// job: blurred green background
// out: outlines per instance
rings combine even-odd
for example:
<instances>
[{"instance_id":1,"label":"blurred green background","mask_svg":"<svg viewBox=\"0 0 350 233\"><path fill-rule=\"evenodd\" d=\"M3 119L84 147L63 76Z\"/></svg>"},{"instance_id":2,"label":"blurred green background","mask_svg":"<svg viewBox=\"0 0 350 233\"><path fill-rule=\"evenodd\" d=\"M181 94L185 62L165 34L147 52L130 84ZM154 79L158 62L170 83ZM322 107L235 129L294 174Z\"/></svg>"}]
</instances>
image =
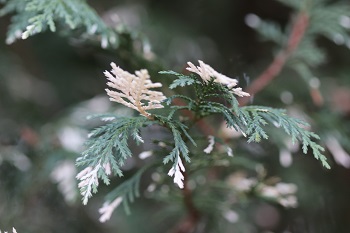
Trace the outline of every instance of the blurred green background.
<instances>
[{"instance_id":1,"label":"blurred green background","mask_svg":"<svg viewBox=\"0 0 350 233\"><path fill-rule=\"evenodd\" d=\"M120 207L106 224L99 223L98 209L103 201L104 187L100 188L99 193L84 207L81 202L74 178L77 171L74 164L91 125L85 118L88 114L112 110L117 106L109 102L104 90L106 86L103 71L110 69L109 63L113 61L127 70L146 68L153 74L162 69L172 69L180 72L184 70L187 61L202 60L227 76L237 78L244 89L270 64L277 49L273 43L262 40L255 31L246 25L246 14L253 13L263 19L277 22L283 29L291 19L292 10L278 2L271 0L247 0L243 1L221 0L165 1L153 0L113 1L88 1L107 22L111 15L118 15L119 19L130 28L131 32L148 40L151 50L143 51L148 59L142 58L137 52L137 41L130 47L127 43L116 49L103 50L94 44L80 43L71 38L47 32L7 45L5 41L7 29L10 22L10 16L0 17L0 230L9 230L14 226L19 233L58 232L167 232L177 221L160 215L160 211L166 204L144 197L132 204L132 216L127 216ZM233 223L226 232L276 232L345 233L350 232L350 164L348 153L350 149L350 49L321 37L316 41L327 53L327 61L312 72L320 81L320 91L324 102L320 105L315 104L305 83L294 71L286 69L265 89L254 97L253 103L280 108L287 108L292 114L301 115L311 122L314 130L321 136L325 152L332 166L332 170L326 170L310 156L294 152L292 165L285 167L279 163L279 150L262 143L262 153L254 158L266 166L269 176L277 176L288 182L298 184L298 208L286 210L257 200L246 209L241 219L246 222L243 228ZM343 165L333 159L343 155ZM57 169L65 174L65 179L58 175ZM69 184L62 186L62 179Z\"/></svg>"}]
</instances>

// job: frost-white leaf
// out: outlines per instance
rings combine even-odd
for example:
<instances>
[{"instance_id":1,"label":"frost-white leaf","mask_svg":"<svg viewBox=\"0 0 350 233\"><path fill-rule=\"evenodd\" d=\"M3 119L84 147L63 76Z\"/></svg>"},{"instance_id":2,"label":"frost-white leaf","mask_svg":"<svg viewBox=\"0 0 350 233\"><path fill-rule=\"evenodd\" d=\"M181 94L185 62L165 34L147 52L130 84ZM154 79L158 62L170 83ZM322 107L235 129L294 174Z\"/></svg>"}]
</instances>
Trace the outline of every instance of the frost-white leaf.
<instances>
[{"instance_id":1,"label":"frost-white leaf","mask_svg":"<svg viewBox=\"0 0 350 233\"><path fill-rule=\"evenodd\" d=\"M184 177L182 173L183 172L185 171L185 168L179 155L177 158L177 162L175 166L174 166L169 170L168 174L170 177L174 176L174 183L176 183L181 189L184 188L184 182L183 184Z\"/></svg>"},{"instance_id":2,"label":"frost-white leaf","mask_svg":"<svg viewBox=\"0 0 350 233\"><path fill-rule=\"evenodd\" d=\"M214 147L215 141L215 140L214 136L210 135L208 137L209 144L203 151L208 154L210 154L212 151Z\"/></svg>"},{"instance_id":3,"label":"frost-white leaf","mask_svg":"<svg viewBox=\"0 0 350 233\"><path fill-rule=\"evenodd\" d=\"M80 187L81 194L83 197L83 204L86 205L88 201L88 199L92 196L93 188L95 188L99 185L98 178L98 172L101 167L99 163L98 165L94 167L94 168L90 166L81 171L76 177L80 181L78 185L79 189Z\"/></svg>"},{"instance_id":4,"label":"frost-white leaf","mask_svg":"<svg viewBox=\"0 0 350 233\"><path fill-rule=\"evenodd\" d=\"M220 83L227 86L229 88L230 88L233 93L241 97L246 96L250 96L249 94L241 90L243 89L238 87L236 88L232 88L238 85L238 81L237 79L233 79L222 74L216 71L210 66L204 63L203 61L199 60L199 66L196 67L193 63L189 62L187 63L189 67L185 68L191 72L196 73L206 82L210 81L211 77L212 79L213 77L215 82Z\"/></svg>"},{"instance_id":5,"label":"frost-white leaf","mask_svg":"<svg viewBox=\"0 0 350 233\"><path fill-rule=\"evenodd\" d=\"M112 68L111 72L105 71L104 73L107 78L109 82L106 84L110 87L117 90L117 91L106 89L107 94L110 96L110 100L120 103L130 108L134 109L138 111L143 115L147 117L149 116L148 110L161 108L165 107L160 103L166 98L162 92L158 91L153 91L149 89L162 87L162 83L152 83L149 75L147 70L143 69L135 72L135 75L127 72L118 67L117 67L115 63L111 63Z\"/></svg>"},{"instance_id":6,"label":"frost-white leaf","mask_svg":"<svg viewBox=\"0 0 350 233\"><path fill-rule=\"evenodd\" d=\"M101 215L99 219L100 222L105 222L110 219L111 216L114 211L121 203L123 199L122 197L118 197L112 202L105 202L101 208L100 207L99 212Z\"/></svg>"}]
</instances>

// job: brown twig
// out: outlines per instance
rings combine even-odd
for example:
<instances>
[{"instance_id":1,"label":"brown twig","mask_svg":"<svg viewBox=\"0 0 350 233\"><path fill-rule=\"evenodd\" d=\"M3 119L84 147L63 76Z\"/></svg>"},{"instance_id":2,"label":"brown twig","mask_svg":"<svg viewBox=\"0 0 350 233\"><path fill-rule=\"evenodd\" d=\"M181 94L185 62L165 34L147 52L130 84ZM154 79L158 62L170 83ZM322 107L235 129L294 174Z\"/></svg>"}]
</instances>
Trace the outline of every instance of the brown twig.
<instances>
[{"instance_id":1,"label":"brown twig","mask_svg":"<svg viewBox=\"0 0 350 233\"><path fill-rule=\"evenodd\" d=\"M246 90L251 96L255 95L266 87L281 71L287 60L291 54L295 51L304 35L309 22L309 18L306 12L302 10L297 16L294 22L287 44L285 48L280 51L273 61L261 75L256 79L253 82ZM245 105L250 101L250 97L241 98L239 102L241 106Z\"/></svg>"},{"instance_id":2,"label":"brown twig","mask_svg":"<svg viewBox=\"0 0 350 233\"><path fill-rule=\"evenodd\" d=\"M176 226L171 232L172 233L189 233L194 232L200 218L200 214L193 202L192 195L192 191L189 189L188 184L188 177L186 172L183 173L184 177L184 187L182 190L183 198L185 206L187 210L187 216L179 222Z\"/></svg>"}]
</instances>

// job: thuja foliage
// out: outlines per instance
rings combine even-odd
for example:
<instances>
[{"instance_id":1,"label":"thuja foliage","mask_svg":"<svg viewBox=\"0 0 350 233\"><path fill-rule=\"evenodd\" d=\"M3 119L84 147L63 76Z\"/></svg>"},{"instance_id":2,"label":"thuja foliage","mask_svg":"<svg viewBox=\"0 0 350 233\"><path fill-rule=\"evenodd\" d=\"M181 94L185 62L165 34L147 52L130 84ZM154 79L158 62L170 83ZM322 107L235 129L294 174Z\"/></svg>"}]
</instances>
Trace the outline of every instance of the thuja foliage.
<instances>
[{"instance_id":1,"label":"thuja foliage","mask_svg":"<svg viewBox=\"0 0 350 233\"><path fill-rule=\"evenodd\" d=\"M7 35L7 43L12 43L20 38L25 39L33 35L49 30L54 33L59 26L59 29L69 31L76 30L80 38L93 40L94 39L101 42L102 47L113 46L117 46L119 41L118 32L113 28L108 27L105 23L95 11L95 10L88 5L85 0L0 0L4 5L0 11L0 16L8 14L12 14L11 21Z\"/></svg>"},{"instance_id":2,"label":"thuja foliage","mask_svg":"<svg viewBox=\"0 0 350 233\"><path fill-rule=\"evenodd\" d=\"M245 163L243 159L245 154L240 155L233 145L233 140L227 141L216 135L212 135L198 129L201 122L213 119L224 120L227 128L235 130L249 145L265 140L273 145L272 130L278 129L285 132L294 143L301 143L304 154L310 150L314 157L320 161L325 168L330 168L323 153L323 149L315 140L319 139L318 135L307 130L310 126L305 122L287 115L285 110L261 106L239 106L239 98L250 95L237 86L238 82L217 72L201 61L199 68L190 63L187 69L190 73L183 74L172 71L159 71L159 77L174 79L168 88L173 92L168 96L152 89L162 87L162 83L151 83L147 70L141 70L131 74L112 64L112 72L105 72L110 89L106 89L110 99L138 112L137 116L123 116L116 114L95 115L90 117L100 119L106 123L92 130L86 143L86 149L77 160L77 164L83 168L77 177L84 204L96 193L100 182L109 185L114 176L121 177L125 174L124 167L130 158L135 156L132 147L133 140L138 146L145 143L144 137L152 139L152 135L143 135L142 131L147 128L159 127L168 132L164 138L152 141L155 145L151 151L145 151L144 155L151 156L135 174L127 179L121 178L122 182L106 196L106 201L100 210L102 222L108 220L115 208L122 203L129 214L129 203L140 196L140 180L148 170L154 169L170 176L178 187L183 190L188 189L188 182L197 170L214 168L218 166L233 166L239 163ZM293 22L284 28L270 22L262 21L254 26L263 37L274 42L282 48L279 58L308 81L313 77L311 70L326 60L325 54L316 44L316 39L322 36L344 45L348 44L349 14L350 10L348 5L339 3L331 4L322 0L307 1L279 0L292 8L296 13ZM7 36L7 42L11 43L20 38L24 39L47 30L68 32L69 36L77 35L84 39L93 39L99 42L102 47L117 46L120 37L118 29L108 27L92 8L83 0L0 0L1 5L0 16L11 14L11 22ZM205 206L208 210L225 209L225 196L221 194L232 192L232 187L218 180L214 183L205 184L211 192L215 188L212 197L199 196L193 201ZM267 185L262 182L264 175L259 169L259 182L253 179L244 180L246 186L235 184L233 189L246 191L250 194L261 195L270 200ZM278 194L279 203L284 206L291 205L282 194ZM167 183L171 178L165 176L160 182ZM210 144L204 149L203 144Z\"/></svg>"},{"instance_id":3,"label":"thuja foliage","mask_svg":"<svg viewBox=\"0 0 350 233\"><path fill-rule=\"evenodd\" d=\"M306 129L307 123L301 120L288 116L284 110L261 106L239 106L237 98L250 95L237 86L238 81L219 73L203 62L199 60L200 66L196 66L189 62L188 70L190 74L182 74L172 71L160 71L159 75L174 79L168 87L175 93L167 98L161 91L149 90L163 85L159 83L151 83L147 70L141 70L131 74L118 67L113 63L111 72L106 71L105 74L109 81L108 86L114 90L106 89L111 101L115 101L138 111L140 116L126 117L110 114L95 116L108 123L97 128L92 131L86 144L87 148L77 160L77 165L85 167L77 176L80 181L79 185L83 199L84 205L97 190L100 179L108 186L110 177L114 175L122 177L123 173L122 169L128 158L134 156L130 147L130 139L139 144L144 142L143 137L153 137L149 135L144 135L140 133L142 129L156 125L163 128L169 132L168 136L162 139L157 139L157 144L164 145L148 153L154 158L133 176L119 186L107 196L107 200L104 206L100 211L102 215L100 220L104 221L108 219L115 208L122 202L129 213L128 203L139 195L139 185L142 174L150 166L169 169L168 174L181 189L185 189L188 176L195 170L199 170L210 165L215 166L215 157L209 158L205 154L213 152L216 141L227 149L219 152L220 156L217 160L234 155L230 144L213 135L207 135L194 129L197 123L212 117L219 119L224 119L227 128L232 128L246 138L246 143L257 143L264 139L268 140L270 127L277 127L291 137L293 143L300 142L305 155L311 147L313 156L321 162L323 166L329 169L330 167L322 153L324 149L314 141L319 139L318 135ZM205 149L201 148L202 141L209 137L209 146ZM192 94L186 95L181 94L184 88L190 89ZM234 163L234 159L229 159L227 163ZM192 167L192 161L197 165Z\"/></svg>"},{"instance_id":4,"label":"thuja foliage","mask_svg":"<svg viewBox=\"0 0 350 233\"><path fill-rule=\"evenodd\" d=\"M272 21L262 20L254 15L249 16L253 20L248 23L252 27L260 34L263 39L274 42L282 51L278 54L283 56L286 60L286 67L295 70L311 89L317 89L318 87L314 81L315 74L314 69L327 61L327 56L326 51L320 48L317 43L320 38L325 38L338 45L350 48L350 39L349 35L350 23L350 7L348 3L344 1L336 1L318 0L310 1L298 0L294 1L288 0L277 0L292 9L292 19L284 28Z\"/></svg>"}]
</instances>

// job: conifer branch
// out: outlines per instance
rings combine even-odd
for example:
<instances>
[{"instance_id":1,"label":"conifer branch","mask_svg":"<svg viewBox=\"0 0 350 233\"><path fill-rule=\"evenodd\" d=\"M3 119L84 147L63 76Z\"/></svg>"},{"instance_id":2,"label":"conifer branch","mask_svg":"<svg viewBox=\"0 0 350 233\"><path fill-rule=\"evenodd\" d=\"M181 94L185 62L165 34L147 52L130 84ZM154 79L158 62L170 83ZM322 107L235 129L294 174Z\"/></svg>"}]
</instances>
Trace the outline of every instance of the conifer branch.
<instances>
[{"instance_id":1,"label":"conifer branch","mask_svg":"<svg viewBox=\"0 0 350 233\"><path fill-rule=\"evenodd\" d=\"M272 62L262 74L257 77L247 89L247 91L251 96L255 95L266 87L280 73L286 62L290 56L297 48L300 42L303 37L308 25L309 19L307 12L301 10L295 19L286 47L281 50L276 56ZM247 105L251 98L245 97L239 100L240 105L242 106Z\"/></svg>"},{"instance_id":2,"label":"conifer branch","mask_svg":"<svg viewBox=\"0 0 350 233\"><path fill-rule=\"evenodd\" d=\"M31 36L45 31L48 29L54 33L57 29L57 25L63 25L71 30L82 29L82 33L81 37L93 37L101 43L101 47L105 48L111 45L116 46L119 42L119 35L115 30L108 27L94 9L89 6L85 0L5 0L5 6L0 11L0 17L13 12L12 22L8 31L6 41L9 45L14 42L19 38L26 39Z\"/></svg>"},{"instance_id":3,"label":"conifer branch","mask_svg":"<svg viewBox=\"0 0 350 233\"><path fill-rule=\"evenodd\" d=\"M117 207L122 203L124 207L124 211L128 214L132 213L131 212L129 206L129 202L134 202L134 200L140 196L139 188L141 179L143 174L150 166L145 166L140 169L132 177L125 181L120 185L113 190L106 196L106 200L102 207L99 210L101 216L99 220L102 222L109 220L112 214Z\"/></svg>"},{"instance_id":4,"label":"conifer branch","mask_svg":"<svg viewBox=\"0 0 350 233\"><path fill-rule=\"evenodd\" d=\"M315 134L301 127L307 124L299 120L286 116L285 111L271 108L258 106L240 107L236 96L244 96L249 95L236 86L237 81L220 74L200 60L200 68L190 64L190 70L200 76L192 75L188 76L169 71L163 73L177 76L170 88L193 86L195 93L195 98L181 95L175 95L166 99L162 92L148 90L152 88L161 87L161 83L151 83L147 70L136 71L134 75L123 70L112 63L112 72L104 72L109 81L108 86L118 91L106 90L111 100L120 103L141 113L142 116L128 118L107 114L92 116L113 122L93 130L87 143L88 147L77 161L77 165L88 165L77 177L80 181L79 185L83 199L84 205L97 189L100 179L109 185L109 176L112 171L117 175L122 176L121 168L124 164L127 158L133 156L128 144L130 134L137 143L143 143L143 140L139 134L142 127L152 124L157 124L166 128L171 132L173 140L172 149L163 159L163 164L173 162L168 174L182 191L184 204L189 215L176 227L175 232L190 232L196 227L200 215L192 200L192 193L188 186L188 177L183 161L191 162L190 155L192 154L186 142L190 142L196 147L196 143L188 131L197 121L211 115L216 114L222 116L228 127L240 132L247 138L247 142L258 142L262 139L269 139L264 127L269 123L281 128L291 137L293 142L299 140L303 145L302 149L305 154L310 147L315 158L319 160L327 168L331 168L322 153L324 149L312 140L320 138ZM113 196L100 211L102 215L100 220L105 221L110 218L113 211L122 202L128 212L127 202L132 201L137 194L133 190L137 186L140 175L135 178L125 182L118 189L118 195ZM175 99L182 99L188 102L181 106L172 106L164 111L169 115L151 114L145 110L164 108L164 104L171 105ZM176 120L175 111L187 109L192 116L187 125L181 120ZM205 149L204 153L211 153L216 140L211 140L209 149ZM292 49L296 47L297 41L292 41L288 44ZM232 149L228 148L226 152L227 156L232 156ZM125 197L129 195L129 200Z\"/></svg>"},{"instance_id":5,"label":"conifer branch","mask_svg":"<svg viewBox=\"0 0 350 233\"><path fill-rule=\"evenodd\" d=\"M83 197L83 203L87 204L89 198L96 192L99 185L99 179L102 179L105 184L110 184L109 176L113 173L121 177L123 174L120 168L125 164L126 159L132 156L132 153L128 145L128 139L131 134L135 141L140 143L144 142L138 134L140 127L153 123L146 118L141 116L140 117L128 118L118 118L113 122L93 130L89 136L90 136L86 143L87 149L83 152L81 157L77 158L76 162L78 166L87 165L87 167L80 172L77 176L81 193Z\"/></svg>"}]
</instances>

